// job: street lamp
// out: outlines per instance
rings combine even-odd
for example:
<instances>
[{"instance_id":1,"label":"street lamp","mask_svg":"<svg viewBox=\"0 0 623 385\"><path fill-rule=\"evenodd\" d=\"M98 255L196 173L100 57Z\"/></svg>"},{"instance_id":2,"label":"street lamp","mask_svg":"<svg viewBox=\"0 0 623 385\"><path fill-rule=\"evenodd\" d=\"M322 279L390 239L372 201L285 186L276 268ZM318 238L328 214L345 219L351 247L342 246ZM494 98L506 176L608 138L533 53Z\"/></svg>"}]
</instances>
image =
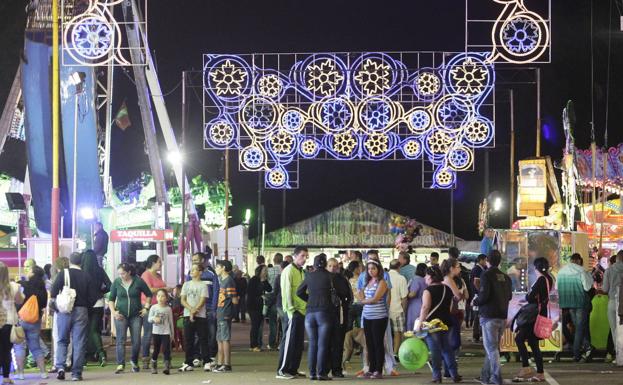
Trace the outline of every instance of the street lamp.
<instances>
[{"instance_id":1,"label":"street lamp","mask_svg":"<svg viewBox=\"0 0 623 385\"><path fill-rule=\"evenodd\" d=\"M82 219L89 221L94 219L95 218L95 214L92 208L90 207L82 207L80 210L80 215Z\"/></svg>"},{"instance_id":2,"label":"street lamp","mask_svg":"<svg viewBox=\"0 0 623 385\"><path fill-rule=\"evenodd\" d=\"M183 163L184 159L184 158L183 154L178 151L173 151L168 154L168 161L174 166L179 166Z\"/></svg>"},{"instance_id":3,"label":"street lamp","mask_svg":"<svg viewBox=\"0 0 623 385\"><path fill-rule=\"evenodd\" d=\"M503 205L502 199L500 197L496 197L493 202L493 210L494 212L498 212L502 209Z\"/></svg>"},{"instance_id":4,"label":"street lamp","mask_svg":"<svg viewBox=\"0 0 623 385\"><path fill-rule=\"evenodd\" d=\"M243 224L248 226L250 222L251 217L251 213L252 214L250 209L246 209L245 211L245 215Z\"/></svg>"}]
</instances>

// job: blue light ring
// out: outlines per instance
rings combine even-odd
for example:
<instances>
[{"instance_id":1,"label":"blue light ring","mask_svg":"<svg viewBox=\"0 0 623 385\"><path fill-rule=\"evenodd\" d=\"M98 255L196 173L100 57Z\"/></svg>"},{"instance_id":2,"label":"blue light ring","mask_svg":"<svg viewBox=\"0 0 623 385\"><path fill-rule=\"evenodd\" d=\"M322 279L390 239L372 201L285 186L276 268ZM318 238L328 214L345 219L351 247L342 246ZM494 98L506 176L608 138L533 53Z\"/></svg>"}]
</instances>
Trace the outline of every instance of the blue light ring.
<instances>
[{"instance_id":1,"label":"blue light ring","mask_svg":"<svg viewBox=\"0 0 623 385\"><path fill-rule=\"evenodd\" d=\"M283 108L279 117L279 123L280 127L289 132L293 134L297 134L301 133L304 129L306 124L312 120L309 115L309 112L297 107L289 107ZM285 120L290 113L298 113L300 117L300 124L296 127L288 126ZM282 104L279 106L283 106Z\"/></svg>"},{"instance_id":2,"label":"blue light ring","mask_svg":"<svg viewBox=\"0 0 623 385\"><path fill-rule=\"evenodd\" d=\"M405 123L411 132L417 135L422 135L429 131L434 125L435 121L432 112L432 104L425 107L421 106L417 106L407 111L402 113L401 123ZM418 114L424 114L428 120L426 124L419 127L416 126L413 120L413 113Z\"/></svg>"},{"instance_id":3,"label":"blue light ring","mask_svg":"<svg viewBox=\"0 0 623 385\"><path fill-rule=\"evenodd\" d=\"M400 150L405 158L410 160L414 160L420 158L424 152L423 144L421 139L417 137L413 136L409 136L404 139L399 145ZM419 149L417 152L412 154L407 152L406 147L410 142L415 142L419 145Z\"/></svg>"},{"instance_id":4,"label":"blue light ring","mask_svg":"<svg viewBox=\"0 0 623 385\"><path fill-rule=\"evenodd\" d=\"M362 132L367 134L374 133L385 133L391 131L399 122L399 118L404 114L404 110L402 104L394 102L389 98L385 96L370 96L360 101L356 106L356 113L358 126L360 127ZM382 104L387 107L388 116L387 123L383 126L379 128L374 128L369 125L369 118L367 122L365 117L366 109L372 104Z\"/></svg>"},{"instance_id":5,"label":"blue light ring","mask_svg":"<svg viewBox=\"0 0 623 385\"><path fill-rule=\"evenodd\" d=\"M450 95L445 95L436 102L433 107L433 125L441 126L447 129L457 130L467 122L472 120L475 115L474 103L470 99L458 94L448 94ZM453 108L457 108L458 111L465 113L465 115L461 120L461 122L456 122L456 127L452 127L448 128L446 124L440 115L442 114L441 110L446 107Z\"/></svg>"},{"instance_id":6,"label":"blue light ring","mask_svg":"<svg viewBox=\"0 0 623 385\"><path fill-rule=\"evenodd\" d=\"M457 94L467 98L478 100L482 100L488 96L492 91L495 80L495 74L493 64L485 63L490 53L477 53L469 52L467 53L461 53L454 56L443 66L443 85L448 93L453 94ZM485 70L485 79L484 83L480 88L482 89L477 93L470 93L460 92L460 87L455 84L456 82L452 75L452 72L462 66L462 63L468 59L471 59L476 65Z\"/></svg>"},{"instance_id":7,"label":"blue light ring","mask_svg":"<svg viewBox=\"0 0 623 385\"><path fill-rule=\"evenodd\" d=\"M268 169L267 164L268 160L268 156L264 147L256 142L252 142L250 145L243 148L239 151L239 163L241 168L248 171L264 171ZM251 157L254 161L252 162L249 160Z\"/></svg>"},{"instance_id":8,"label":"blue light ring","mask_svg":"<svg viewBox=\"0 0 623 385\"><path fill-rule=\"evenodd\" d=\"M268 98L262 96L254 95L247 98L242 104L242 106L238 112L237 116L241 127L249 136L261 141L265 141L275 130L278 126L278 120L283 108L282 104L278 103ZM245 113L247 106L253 105L253 103L257 103L259 105L269 105L273 111L272 118L264 128L251 127L243 115Z\"/></svg>"},{"instance_id":9,"label":"blue light ring","mask_svg":"<svg viewBox=\"0 0 623 385\"><path fill-rule=\"evenodd\" d=\"M285 168L281 166L277 166L265 172L265 183L267 187L271 188L282 189L286 189L290 188L289 181L289 174ZM273 180L275 172L282 176L283 180L280 184L274 184Z\"/></svg>"},{"instance_id":10,"label":"blue light ring","mask_svg":"<svg viewBox=\"0 0 623 385\"><path fill-rule=\"evenodd\" d=\"M406 66L401 62L384 53L374 52L358 55L360 56L351 63L349 70L349 83L357 98L365 98L371 96L382 95L386 95L390 96L395 94L402 86L407 72ZM383 92L377 93L371 93L364 91L356 78L362 70L362 66L367 64L368 60L375 62L381 62L389 67L389 73L388 86Z\"/></svg>"},{"instance_id":11,"label":"blue light ring","mask_svg":"<svg viewBox=\"0 0 623 385\"><path fill-rule=\"evenodd\" d=\"M362 143L361 147L362 151L362 156L367 159L374 160L380 160L385 159L391 156L395 153L400 142L398 137L395 133L391 132L385 133L375 133L371 135L364 135L362 139ZM375 155L371 154L369 150L367 145L368 141L371 137L376 135L384 135L387 139L387 150L383 153L379 155Z\"/></svg>"},{"instance_id":12,"label":"blue light ring","mask_svg":"<svg viewBox=\"0 0 623 385\"><path fill-rule=\"evenodd\" d=\"M447 160L446 164L448 168L457 172L466 171L472 168L474 163L474 154L473 150L466 146L459 144L455 144L455 146L450 150L446 156ZM453 159L453 156L456 156L457 153L463 153L467 157L465 161L459 162Z\"/></svg>"},{"instance_id":13,"label":"blue light ring","mask_svg":"<svg viewBox=\"0 0 623 385\"><path fill-rule=\"evenodd\" d=\"M314 123L325 132L331 134L344 132L351 128L355 125L356 120L355 116L356 112L356 107L348 98L341 96L340 97L328 98L324 99L320 102L314 103L310 106L309 115L313 117ZM327 111L332 108L335 109L339 107L342 108L347 107L348 115L348 119L343 122L342 127L332 127L326 123L331 115L327 115Z\"/></svg>"},{"instance_id":14,"label":"blue light ring","mask_svg":"<svg viewBox=\"0 0 623 385\"><path fill-rule=\"evenodd\" d=\"M309 99L314 101L323 99L327 97L334 97L343 94L348 82L347 70L347 66L338 55L326 54L316 54L307 56L306 58L296 63L292 68L290 75L293 84L302 94L307 96ZM316 92L308 87L307 77L309 72L309 68L316 63L321 63L321 67L327 59L335 63L336 70L342 78L336 87L335 92L328 95Z\"/></svg>"},{"instance_id":15,"label":"blue light ring","mask_svg":"<svg viewBox=\"0 0 623 385\"><path fill-rule=\"evenodd\" d=\"M237 122L235 122L229 114L222 114L208 122L204 126L204 149L207 142L212 149L240 148L239 143L239 128ZM217 123L223 121L230 125L233 131L233 137L228 143L223 145L215 143L212 139L209 133L209 129Z\"/></svg>"},{"instance_id":16,"label":"blue light ring","mask_svg":"<svg viewBox=\"0 0 623 385\"><path fill-rule=\"evenodd\" d=\"M432 188L444 189L448 189L453 188L456 181L456 173L443 165L440 165L437 169L433 174L433 181ZM438 184L438 174L447 172L449 177L451 181L447 184Z\"/></svg>"},{"instance_id":17,"label":"blue light ring","mask_svg":"<svg viewBox=\"0 0 623 385\"><path fill-rule=\"evenodd\" d=\"M215 103L222 105L224 101L227 102L241 102L252 89L251 87L254 81L253 76L253 72L249 64L240 57L235 55L204 55L203 80L203 87L205 92L209 94ZM233 61L245 70L246 75L240 95L232 96L219 96L215 91L215 87L210 86L211 82L210 75L217 65L223 65L228 60Z\"/></svg>"},{"instance_id":18,"label":"blue light ring","mask_svg":"<svg viewBox=\"0 0 623 385\"><path fill-rule=\"evenodd\" d=\"M327 154L338 160L351 160L360 157L361 149L361 137L353 133L353 137L356 143L350 155L346 156L334 150L333 144L335 139L333 134L324 135L323 140L323 147Z\"/></svg>"}]
</instances>

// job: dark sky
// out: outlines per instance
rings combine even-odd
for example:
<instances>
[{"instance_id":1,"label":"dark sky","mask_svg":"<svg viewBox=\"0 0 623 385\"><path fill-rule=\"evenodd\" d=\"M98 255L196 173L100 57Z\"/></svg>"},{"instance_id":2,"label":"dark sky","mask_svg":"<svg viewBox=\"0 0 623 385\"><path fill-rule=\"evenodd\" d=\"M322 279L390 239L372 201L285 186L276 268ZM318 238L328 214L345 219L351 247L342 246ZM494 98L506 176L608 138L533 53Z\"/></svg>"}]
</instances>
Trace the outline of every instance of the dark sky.
<instances>
[{"instance_id":1,"label":"dark sky","mask_svg":"<svg viewBox=\"0 0 623 385\"><path fill-rule=\"evenodd\" d=\"M247 0L149 0L149 40L156 57L161 85L165 94L179 83L182 70L201 70L203 53L373 51L462 51L464 38L464 3L458 0L396 0L374 1L318 0L305 2L292 0L255 1ZM421 189L421 161L384 162L344 161L300 161L300 189L287 191L286 223L295 222L356 198L360 198L444 230L450 231L450 192ZM562 108L567 100L572 99L576 106L577 123L576 144L584 149L589 146L591 114L590 18L591 6L589 0L553 0L552 64L542 64L542 118L545 126L542 153L560 159L564 140L561 121ZM516 101L517 159L533 156L535 151L536 95L534 84L497 84L496 147L490 150L490 187L508 197L509 185L509 139L508 88L514 88ZM610 103L606 104L606 73L609 13L609 1L594 1L595 123L599 146L603 144L606 108L609 107L609 145L619 143L623 138L620 124L623 112L621 98L623 81L619 71L610 72ZM115 105L127 97L133 126L124 133L115 129L112 171L114 185L120 185L136 177L141 170L148 171L135 95L127 78L117 71ZM476 152L476 171L460 173L455 194L455 233L470 240L476 238L477 207L484 196L484 156L481 150ZM223 178L223 153L202 150L202 129L201 104L191 91L188 148L190 173L215 178ZM257 213L257 174L239 173L235 155L232 151L231 181L234 203L231 222L240 222L247 207ZM282 192L263 190L262 194L268 230L281 226ZM623 36L619 29L619 10L612 1L611 69L620 68L623 61ZM179 88L167 95L166 102L174 125L179 127L181 92ZM491 0L471 0L482 7L497 9L501 6ZM525 69L514 74L516 79L533 80L534 73ZM503 212L494 224L501 227L508 226L508 212ZM505 66L498 66L502 71L497 79L509 79L513 73ZM0 100L5 100L7 87L4 75L1 84ZM545 0L526 0L527 5ZM200 85L200 75L195 75L195 84ZM196 94L201 97L201 88L196 88ZM17 10L15 17L23 17Z\"/></svg>"}]
</instances>

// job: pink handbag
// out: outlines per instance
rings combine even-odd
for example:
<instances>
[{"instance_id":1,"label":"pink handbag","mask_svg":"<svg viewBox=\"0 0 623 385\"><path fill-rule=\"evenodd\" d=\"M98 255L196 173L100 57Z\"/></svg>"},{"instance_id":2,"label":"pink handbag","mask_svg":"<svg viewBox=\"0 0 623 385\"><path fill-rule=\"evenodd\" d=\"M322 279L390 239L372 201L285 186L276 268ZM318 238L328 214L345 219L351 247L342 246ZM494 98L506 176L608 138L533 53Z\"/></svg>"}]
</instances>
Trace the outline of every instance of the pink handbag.
<instances>
[{"instance_id":1,"label":"pink handbag","mask_svg":"<svg viewBox=\"0 0 623 385\"><path fill-rule=\"evenodd\" d=\"M535 336L540 339L548 339L551 337L553 330L553 321L549 317L549 299L548 302L548 316L540 316L541 305L541 301L539 297L538 310L537 316L533 331ZM547 295L549 296L550 287L549 284L549 280L545 277L547 288Z\"/></svg>"}]
</instances>

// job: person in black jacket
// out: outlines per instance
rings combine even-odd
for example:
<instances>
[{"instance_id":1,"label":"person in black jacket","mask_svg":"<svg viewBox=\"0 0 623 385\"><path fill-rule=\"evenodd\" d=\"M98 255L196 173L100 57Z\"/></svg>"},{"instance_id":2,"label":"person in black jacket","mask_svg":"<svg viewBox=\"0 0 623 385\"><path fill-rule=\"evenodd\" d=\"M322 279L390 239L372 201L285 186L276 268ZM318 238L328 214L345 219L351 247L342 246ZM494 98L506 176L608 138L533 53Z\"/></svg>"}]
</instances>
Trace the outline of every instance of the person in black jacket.
<instances>
[{"instance_id":1,"label":"person in black jacket","mask_svg":"<svg viewBox=\"0 0 623 385\"><path fill-rule=\"evenodd\" d=\"M512 297L512 283L510 277L498 269L502 257L498 250L492 250L487 257L488 269L480 275L480 289L473 301L474 306L479 306L479 314L483 337L483 344L486 353L480 379L482 383L493 384L502 384L499 347L501 338L505 330L509 303Z\"/></svg>"},{"instance_id":2,"label":"person in black jacket","mask_svg":"<svg viewBox=\"0 0 623 385\"><path fill-rule=\"evenodd\" d=\"M76 293L74 305L72 311L68 313L58 312L56 320L58 324L58 336L55 366L57 370L57 379L65 380L65 361L67 357L67 347L70 342L70 334L73 348L72 371L72 381L82 381L82 372L85 361L85 350L87 338L88 320L88 309L92 308L97 299L97 288L92 285L91 277L80 268L82 261L82 253L75 252L70 255L70 268L59 272L56 277L51 289L51 296L52 306L56 311L56 298L61 292L65 283L65 274L68 273L70 286Z\"/></svg>"},{"instance_id":3,"label":"person in black jacket","mask_svg":"<svg viewBox=\"0 0 623 385\"><path fill-rule=\"evenodd\" d=\"M15 357L17 366L16 370L15 379L24 380L24 365L27 347L33 356L40 371L40 375L43 379L47 378L45 366L45 354L40 344L40 335L42 310L46 308L47 304L47 293L44 280L45 272L41 267L34 265L27 271L27 280L23 280L19 282L22 287L25 300L24 305L33 296L36 298L38 307L38 320L35 322L27 322L23 319L20 319L20 324L23 328L25 333L26 339L23 343L14 345ZM17 306L18 312L23 305Z\"/></svg>"},{"instance_id":4,"label":"person in black jacket","mask_svg":"<svg viewBox=\"0 0 623 385\"><path fill-rule=\"evenodd\" d=\"M82 256L82 263L81 267L84 272L88 274L91 279L91 283L94 287L97 295L97 299L93 307L89 309L89 317L87 337L92 346L95 350L99 363L102 367L106 365L106 353L103 347L101 334L102 326L102 322L104 314L104 295L110 291L111 286L111 282L103 268L99 265L96 254L93 250L85 250Z\"/></svg>"},{"instance_id":5,"label":"person in black jacket","mask_svg":"<svg viewBox=\"0 0 623 385\"><path fill-rule=\"evenodd\" d=\"M332 373L332 377L340 378L344 378L342 363L342 359L344 347L344 341L348 326L349 314L349 308L353 301L353 294L348 281L345 276L339 273L340 269L337 259L331 257L328 261L327 270L332 273L333 285L336 293L340 298L340 306L335 308L334 313L336 322L330 340L330 363L328 367Z\"/></svg>"},{"instance_id":6,"label":"person in black jacket","mask_svg":"<svg viewBox=\"0 0 623 385\"><path fill-rule=\"evenodd\" d=\"M528 323L517 328L516 333L515 340L522 363L522 367L513 381L545 382L543 360L539 345L539 338L534 335L534 327L535 321ZM547 258L539 257L534 260L534 266L537 276L537 278L530 291L526 296L526 302L539 305L539 314L544 317L548 317L548 312L549 292L552 288L554 284L553 278L549 273L550 266ZM529 355L526 346L526 340L530 347L537 367L537 373L535 374L529 364Z\"/></svg>"},{"instance_id":7,"label":"person in black jacket","mask_svg":"<svg viewBox=\"0 0 623 385\"><path fill-rule=\"evenodd\" d=\"M309 339L308 354L309 378L313 380L331 380L328 376L329 340L332 334L333 326L336 322L335 316L336 310L332 300L332 285L333 275L327 269L327 258L325 254L319 254L314 259L314 265L315 271L308 273L297 290L296 295L307 302L305 321L305 327ZM337 296L346 296L344 294Z\"/></svg>"},{"instance_id":8,"label":"person in black jacket","mask_svg":"<svg viewBox=\"0 0 623 385\"><path fill-rule=\"evenodd\" d=\"M267 280L267 269L266 265L261 265L256 267L254 276L249 281L246 296L246 300L247 310L251 318L250 339L250 350L256 352L260 352L262 348L260 344L261 339L260 334L262 323L264 319L262 312L263 308L263 296L266 292L270 292L272 288Z\"/></svg>"}]
</instances>

